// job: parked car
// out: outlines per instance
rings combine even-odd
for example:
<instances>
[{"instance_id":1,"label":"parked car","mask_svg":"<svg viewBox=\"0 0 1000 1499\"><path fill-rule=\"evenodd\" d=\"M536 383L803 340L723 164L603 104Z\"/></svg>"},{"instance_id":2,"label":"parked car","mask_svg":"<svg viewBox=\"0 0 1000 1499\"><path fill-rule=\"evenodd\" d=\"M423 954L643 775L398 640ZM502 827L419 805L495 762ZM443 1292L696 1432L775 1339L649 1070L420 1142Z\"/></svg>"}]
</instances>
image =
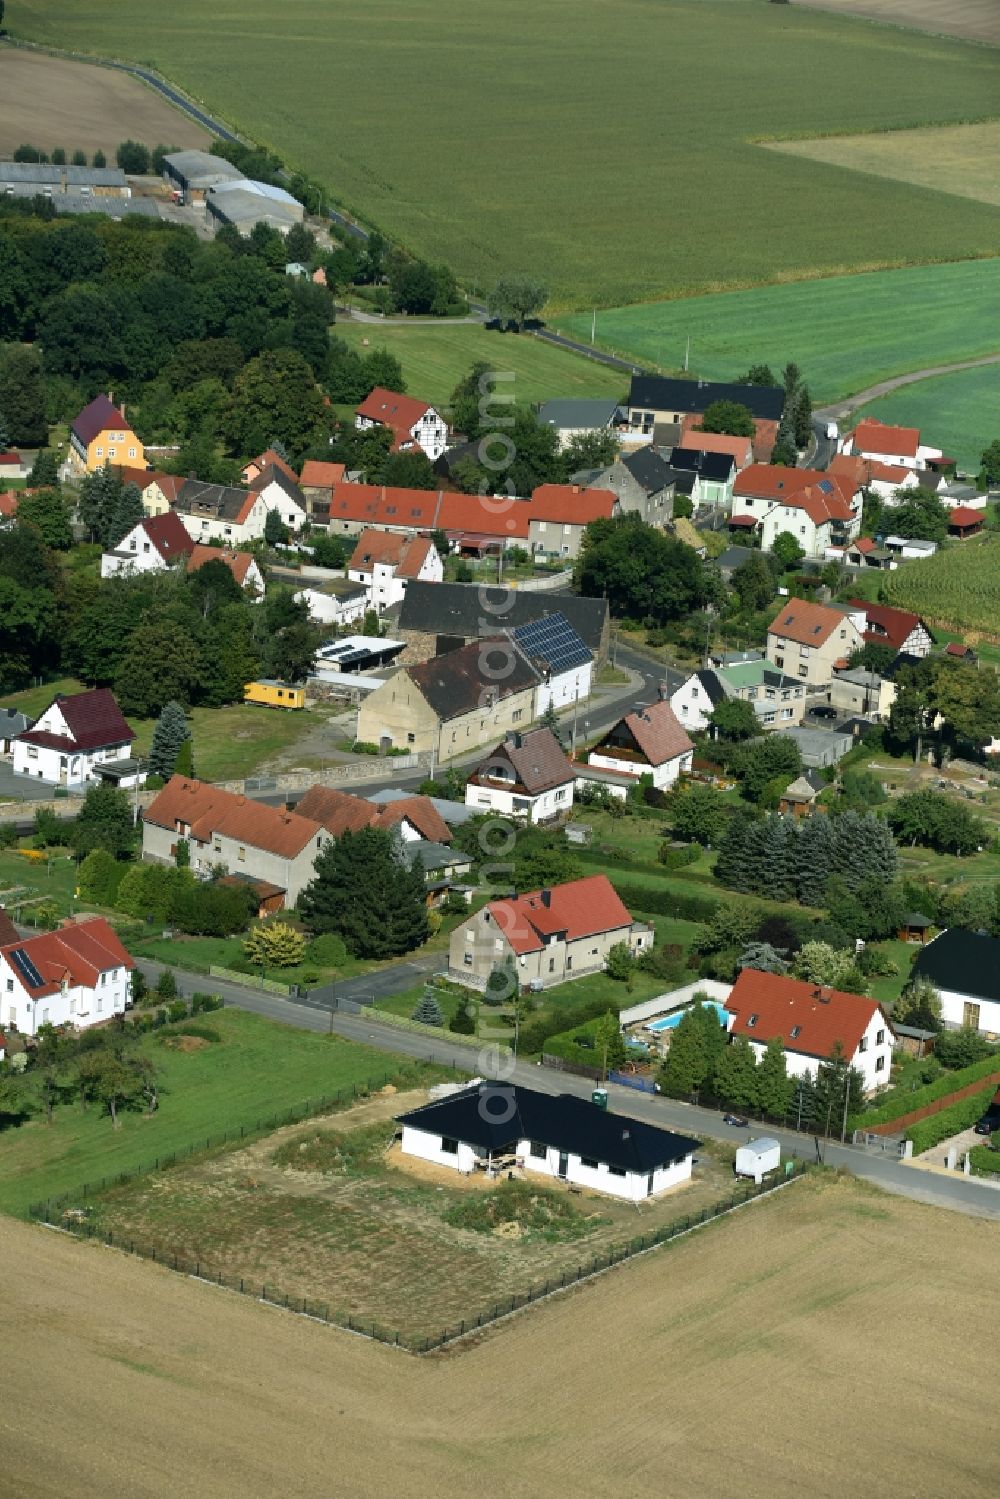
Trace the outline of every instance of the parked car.
<instances>
[{"instance_id":1,"label":"parked car","mask_svg":"<svg viewBox=\"0 0 1000 1499\"><path fill-rule=\"evenodd\" d=\"M981 1135L990 1135L996 1132L1000 1132L1000 1112L989 1111L979 1119L975 1126L975 1133Z\"/></svg>"},{"instance_id":2,"label":"parked car","mask_svg":"<svg viewBox=\"0 0 1000 1499\"><path fill-rule=\"evenodd\" d=\"M749 1119L735 1115L726 1113L723 1118L723 1123L729 1126L741 1128L749 1128Z\"/></svg>"},{"instance_id":3,"label":"parked car","mask_svg":"<svg viewBox=\"0 0 1000 1499\"><path fill-rule=\"evenodd\" d=\"M838 715L838 710L828 704L820 704L808 710L812 716L816 718L829 719L835 719Z\"/></svg>"}]
</instances>

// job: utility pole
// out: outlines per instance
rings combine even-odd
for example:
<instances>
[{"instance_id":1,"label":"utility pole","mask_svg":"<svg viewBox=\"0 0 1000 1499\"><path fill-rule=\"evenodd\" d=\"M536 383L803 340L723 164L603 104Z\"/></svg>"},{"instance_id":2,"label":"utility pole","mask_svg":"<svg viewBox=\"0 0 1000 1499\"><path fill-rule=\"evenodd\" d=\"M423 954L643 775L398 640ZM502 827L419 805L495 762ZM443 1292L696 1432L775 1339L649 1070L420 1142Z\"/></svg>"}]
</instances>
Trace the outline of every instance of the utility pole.
<instances>
[{"instance_id":1,"label":"utility pole","mask_svg":"<svg viewBox=\"0 0 1000 1499\"><path fill-rule=\"evenodd\" d=\"M572 751L575 757L577 733L577 718L579 702L579 685L577 684L574 702L574 707L572 729Z\"/></svg>"},{"instance_id":2,"label":"utility pole","mask_svg":"<svg viewBox=\"0 0 1000 1499\"><path fill-rule=\"evenodd\" d=\"M595 343L596 333L596 306L593 311L592 322L591 341L591 346L593 347Z\"/></svg>"},{"instance_id":3,"label":"utility pole","mask_svg":"<svg viewBox=\"0 0 1000 1499\"><path fill-rule=\"evenodd\" d=\"M684 366L684 371L687 372L689 368L690 342L690 335L687 336Z\"/></svg>"},{"instance_id":4,"label":"utility pole","mask_svg":"<svg viewBox=\"0 0 1000 1499\"><path fill-rule=\"evenodd\" d=\"M844 1106L841 1139L841 1143L845 1143L846 1139L847 1126L850 1091L850 1064L845 1069L845 1089Z\"/></svg>"}]
</instances>

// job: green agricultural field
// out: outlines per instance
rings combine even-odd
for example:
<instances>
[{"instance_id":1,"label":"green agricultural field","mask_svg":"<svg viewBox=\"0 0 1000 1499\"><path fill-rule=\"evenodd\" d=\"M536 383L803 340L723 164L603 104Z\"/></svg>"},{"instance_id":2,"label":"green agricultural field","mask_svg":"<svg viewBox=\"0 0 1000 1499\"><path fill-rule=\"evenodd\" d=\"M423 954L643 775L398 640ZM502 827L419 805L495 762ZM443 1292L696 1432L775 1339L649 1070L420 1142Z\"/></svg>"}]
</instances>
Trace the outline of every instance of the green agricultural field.
<instances>
[{"instance_id":1,"label":"green agricultural field","mask_svg":"<svg viewBox=\"0 0 1000 1499\"><path fill-rule=\"evenodd\" d=\"M962 471L976 474L979 470L982 452L989 443L1000 436L1000 364L956 372L952 374L915 382L866 405L862 411L885 422L919 427L925 435L925 440L956 458ZM1000 331L995 331L995 341L1000 344Z\"/></svg>"},{"instance_id":2,"label":"green agricultural field","mask_svg":"<svg viewBox=\"0 0 1000 1499\"><path fill-rule=\"evenodd\" d=\"M733 379L755 362L769 362L777 372L790 358L800 365L817 404L837 401L895 374L1000 351L1000 258L845 276L665 302L651 306L614 308L597 314L597 341L602 347L670 369L682 366L689 338L691 374L710 379ZM591 316L580 315L556 319L561 330L577 337L590 337ZM958 411L954 428L947 427L945 415L926 424L929 431L942 431L942 446L970 435L958 427ZM984 400L989 371L976 370L968 386L976 404ZM1000 386L1000 373L992 371L994 394ZM896 393L902 398L913 386Z\"/></svg>"},{"instance_id":3,"label":"green agricultural field","mask_svg":"<svg viewBox=\"0 0 1000 1499\"><path fill-rule=\"evenodd\" d=\"M159 1110L153 1116L125 1113L117 1130L94 1106L83 1112L75 1102L57 1109L51 1126L39 1119L4 1132L0 1161L0 1210L23 1214L31 1202L140 1166L230 1130L253 1126L311 1098L326 1097L351 1084L381 1086L405 1061L389 1053L338 1038L296 1030L245 1012L227 1009L205 1018L223 1039L191 1050L173 1049L152 1032L143 1043L157 1065L161 1095Z\"/></svg>"},{"instance_id":4,"label":"green agricultural field","mask_svg":"<svg viewBox=\"0 0 1000 1499\"><path fill-rule=\"evenodd\" d=\"M539 403L551 397L622 398L627 394L628 376L529 335L498 334L479 325L459 324L432 326L422 323L406 326L390 324L383 327L341 321L333 332L361 352L384 347L400 360L409 391L436 405L447 404L456 385L478 359L487 361L493 371L513 372L515 378L499 387L521 404Z\"/></svg>"},{"instance_id":5,"label":"green agricultural field","mask_svg":"<svg viewBox=\"0 0 1000 1499\"><path fill-rule=\"evenodd\" d=\"M326 183L338 201L421 254L447 262L480 291L502 270L530 271L550 286L553 304L584 309L838 271L996 253L1000 215L998 207L765 149L754 142L983 120L996 112L996 58L993 49L753 0L623 0L613 7L580 0L545 6L517 0L498 8L435 0L345 6L298 0L206 6L202 0L103 0L20 0L7 8L6 24L21 36L53 46L150 62L228 121Z\"/></svg>"},{"instance_id":6,"label":"green agricultural field","mask_svg":"<svg viewBox=\"0 0 1000 1499\"><path fill-rule=\"evenodd\" d=\"M1000 537L986 534L982 539L948 546L926 560L909 563L884 576L883 590L885 602L919 613L927 622L964 632L966 638L974 641L980 633L996 641L1000 634Z\"/></svg>"}]
</instances>

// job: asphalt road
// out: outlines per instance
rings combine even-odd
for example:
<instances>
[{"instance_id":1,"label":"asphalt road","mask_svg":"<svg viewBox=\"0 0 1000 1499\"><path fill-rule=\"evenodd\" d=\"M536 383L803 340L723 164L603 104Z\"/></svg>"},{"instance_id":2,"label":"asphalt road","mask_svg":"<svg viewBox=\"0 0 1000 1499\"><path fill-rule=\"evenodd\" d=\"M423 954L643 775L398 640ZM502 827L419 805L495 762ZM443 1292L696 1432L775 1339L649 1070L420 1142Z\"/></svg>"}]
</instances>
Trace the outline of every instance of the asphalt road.
<instances>
[{"instance_id":1,"label":"asphalt road","mask_svg":"<svg viewBox=\"0 0 1000 1499\"><path fill-rule=\"evenodd\" d=\"M338 1035L401 1055L448 1064L471 1076L497 1076L552 1094L569 1093L588 1098L593 1086L587 1079L546 1069L537 1063L513 1062L508 1053L488 1044L480 1047L458 1044L444 1032L441 1038L414 1033L330 1008L332 993L359 1001L368 996L380 997L408 988L438 968L444 956L400 963L377 973L314 992L308 1001L292 1002L266 992L174 969L180 990L187 994L210 986L231 1005L301 1029ZM737 1143L761 1132L780 1140L784 1154L843 1168L883 1189L927 1204L1000 1221L1000 1189L957 1173L947 1176L901 1163L895 1155L821 1139L790 1130L759 1126L744 1132L726 1126L720 1113L671 1099L644 1094L624 1086L609 1084L610 1101L614 1111L686 1134ZM139 966L153 983L162 965L140 959Z\"/></svg>"}]
</instances>

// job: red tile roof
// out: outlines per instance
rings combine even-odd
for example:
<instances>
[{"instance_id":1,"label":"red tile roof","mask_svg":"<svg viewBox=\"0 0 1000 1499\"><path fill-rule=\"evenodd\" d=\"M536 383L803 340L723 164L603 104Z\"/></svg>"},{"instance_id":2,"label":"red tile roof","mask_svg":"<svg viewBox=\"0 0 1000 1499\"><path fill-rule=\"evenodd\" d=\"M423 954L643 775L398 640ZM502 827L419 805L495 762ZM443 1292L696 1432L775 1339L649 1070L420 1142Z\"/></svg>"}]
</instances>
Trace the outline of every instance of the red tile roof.
<instances>
[{"instance_id":1,"label":"red tile roof","mask_svg":"<svg viewBox=\"0 0 1000 1499\"><path fill-rule=\"evenodd\" d=\"M949 529L953 527L962 529L983 524L984 518L983 512L973 507L965 506L956 506L951 510L948 520Z\"/></svg>"},{"instance_id":2,"label":"red tile roof","mask_svg":"<svg viewBox=\"0 0 1000 1499\"><path fill-rule=\"evenodd\" d=\"M955 641L948 643L945 649L945 653L956 657L963 658L973 653L971 648L967 643Z\"/></svg>"},{"instance_id":3,"label":"red tile roof","mask_svg":"<svg viewBox=\"0 0 1000 1499\"><path fill-rule=\"evenodd\" d=\"M730 1032L763 1044L777 1037L781 1038L787 1050L819 1058L829 1058L839 1040L848 1059L853 1059L872 1018L881 1013L887 1029L892 1029L878 1002L869 998L817 986L812 983L744 968L740 973L724 1008L736 1017Z\"/></svg>"},{"instance_id":4,"label":"red tile roof","mask_svg":"<svg viewBox=\"0 0 1000 1499\"><path fill-rule=\"evenodd\" d=\"M165 499L172 504L185 481L184 477L150 469L143 469L127 466L115 466L115 472L121 478L123 483L133 483L143 492L154 485L159 488Z\"/></svg>"},{"instance_id":5,"label":"red tile roof","mask_svg":"<svg viewBox=\"0 0 1000 1499\"><path fill-rule=\"evenodd\" d=\"M399 577L416 577L431 550L432 542L426 537L409 537L402 533L384 531L373 528L368 528L360 534L348 566L348 570L372 574L376 565L391 566Z\"/></svg>"},{"instance_id":6,"label":"red tile roof","mask_svg":"<svg viewBox=\"0 0 1000 1499\"><path fill-rule=\"evenodd\" d=\"M95 988L101 973L119 967L133 969L136 965L104 918L93 918L65 926L54 931L5 945L0 950L6 958L14 951L24 952L43 980L41 985L29 986L22 967L12 963L8 965L31 995L37 997L58 992L64 979L74 986Z\"/></svg>"},{"instance_id":7,"label":"red tile roof","mask_svg":"<svg viewBox=\"0 0 1000 1499\"><path fill-rule=\"evenodd\" d=\"M269 467L276 467L294 482L298 482L297 476L291 466L272 448L268 448L264 452L248 462L243 469L243 475L248 474L251 469L256 469L259 476Z\"/></svg>"},{"instance_id":8,"label":"red tile roof","mask_svg":"<svg viewBox=\"0 0 1000 1499\"><path fill-rule=\"evenodd\" d=\"M742 514L729 517L728 526L744 528L749 530L755 528L759 522L759 518L753 516L748 514Z\"/></svg>"},{"instance_id":9,"label":"red tile roof","mask_svg":"<svg viewBox=\"0 0 1000 1499\"><path fill-rule=\"evenodd\" d=\"M437 525L449 532L463 532L469 535L522 540L528 540L530 519L535 518L530 502L514 498L442 493Z\"/></svg>"},{"instance_id":10,"label":"red tile roof","mask_svg":"<svg viewBox=\"0 0 1000 1499\"><path fill-rule=\"evenodd\" d=\"M533 491L530 502L530 519L549 522L580 525L586 525L595 520L612 517L618 497L610 490L549 483L541 485Z\"/></svg>"},{"instance_id":11,"label":"red tile roof","mask_svg":"<svg viewBox=\"0 0 1000 1499\"><path fill-rule=\"evenodd\" d=\"M888 644L900 651L911 632L921 624L920 616L915 613L877 604L871 604L859 599L850 600L850 607L865 610L867 626L864 632L864 639L877 643Z\"/></svg>"},{"instance_id":12,"label":"red tile roof","mask_svg":"<svg viewBox=\"0 0 1000 1499\"><path fill-rule=\"evenodd\" d=\"M877 545L873 538L864 536L858 538L852 545L854 549L863 554L866 554L877 549Z\"/></svg>"},{"instance_id":13,"label":"red tile roof","mask_svg":"<svg viewBox=\"0 0 1000 1499\"><path fill-rule=\"evenodd\" d=\"M424 415L432 409L428 404L415 398L399 394L377 386L356 409L356 415L389 427L400 436L409 436Z\"/></svg>"},{"instance_id":14,"label":"red tile roof","mask_svg":"<svg viewBox=\"0 0 1000 1499\"><path fill-rule=\"evenodd\" d=\"M701 419L699 415L689 414L682 420L681 447L697 451L721 453L730 455L734 460L738 469L746 468L753 461L753 451L751 439L747 437L703 432L698 424Z\"/></svg>"},{"instance_id":15,"label":"red tile roof","mask_svg":"<svg viewBox=\"0 0 1000 1499\"><path fill-rule=\"evenodd\" d=\"M330 515L331 523L340 520L360 521L371 525L400 527L410 530L433 530L439 523L437 514L443 497L441 491L428 491L397 487L390 488L344 482L334 483L331 494Z\"/></svg>"},{"instance_id":16,"label":"red tile roof","mask_svg":"<svg viewBox=\"0 0 1000 1499\"><path fill-rule=\"evenodd\" d=\"M146 518L141 524L150 541L164 561L169 562L180 556L189 556L192 551L194 544L178 515L171 509L161 515Z\"/></svg>"},{"instance_id":17,"label":"red tile roof","mask_svg":"<svg viewBox=\"0 0 1000 1499\"><path fill-rule=\"evenodd\" d=\"M20 741L63 750L85 751L132 742L136 736L126 721L110 688L100 688L69 696L62 696L53 700L70 730L70 738L36 727L18 736Z\"/></svg>"},{"instance_id":18,"label":"red tile roof","mask_svg":"<svg viewBox=\"0 0 1000 1499\"><path fill-rule=\"evenodd\" d=\"M362 797L320 785L313 785L297 803L297 812L318 822L335 838L347 831L356 832L368 826L388 831L407 819L425 840L446 844L452 841L451 831L428 797L416 795L401 798L389 803L374 803Z\"/></svg>"},{"instance_id":19,"label":"red tile roof","mask_svg":"<svg viewBox=\"0 0 1000 1499\"><path fill-rule=\"evenodd\" d=\"M217 833L283 858L296 858L322 831L319 823L304 815L263 804L198 781L174 775L143 814L145 821L170 830L190 828L190 836L200 843L207 843Z\"/></svg>"},{"instance_id":20,"label":"red tile roof","mask_svg":"<svg viewBox=\"0 0 1000 1499\"><path fill-rule=\"evenodd\" d=\"M19 501L26 491L22 489L0 492L0 516L10 519L16 515Z\"/></svg>"},{"instance_id":21,"label":"red tile roof","mask_svg":"<svg viewBox=\"0 0 1000 1499\"><path fill-rule=\"evenodd\" d=\"M86 406L72 423L71 431L85 447L105 430L131 430L123 414L103 392Z\"/></svg>"},{"instance_id":22,"label":"red tile roof","mask_svg":"<svg viewBox=\"0 0 1000 1499\"><path fill-rule=\"evenodd\" d=\"M0 466L9 467L20 467L21 463L21 456L16 450L0 451Z\"/></svg>"},{"instance_id":23,"label":"red tile roof","mask_svg":"<svg viewBox=\"0 0 1000 1499\"><path fill-rule=\"evenodd\" d=\"M599 874L552 887L550 891L537 891L511 899L490 902L486 907L489 917L504 935L515 953L519 954L542 949L551 935L563 933L567 942L632 926L632 916L605 875Z\"/></svg>"},{"instance_id":24,"label":"red tile roof","mask_svg":"<svg viewBox=\"0 0 1000 1499\"><path fill-rule=\"evenodd\" d=\"M769 633L800 644L817 646L826 642L836 629L844 625L846 616L842 611L806 600L792 599L782 602L777 614L769 627Z\"/></svg>"},{"instance_id":25,"label":"red tile roof","mask_svg":"<svg viewBox=\"0 0 1000 1499\"><path fill-rule=\"evenodd\" d=\"M795 469L754 463L738 475L734 487L734 496L769 499L779 504L804 510L817 526L832 520L851 520L856 512L852 502L857 488L846 475L819 470Z\"/></svg>"},{"instance_id":26,"label":"red tile roof","mask_svg":"<svg viewBox=\"0 0 1000 1499\"><path fill-rule=\"evenodd\" d=\"M694 746L666 699L662 699L648 706L627 714L619 721L626 726L648 763L653 766L660 766L692 750ZM598 752L614 756L614 746L603 749L598 746Z\"/></svg>"},{"instance_id":27,"label":"red tile roof","mask_svg":"<svg viewBox=\"0 0 1000 1499\"><path fill-rule=\"evenodd\" d=\"M229 568L237 583L244 586L249 569L255 560L252 553L194 543L188 559L187 568L188 573L195 572L210 561L219 561Z\"/></svg>"},{"instance_id":28,"label":"red tile roof","mask_svg":"<svg viewBox=\"0 0 1000 1499\"><path fill-rule=\"evenodd\" d=\"M344 480L346 473L346 466L342 463L327 462L316 460L307 460L303 465L299 480L300 488L331 488L335 484Z\"/></svg>"},{"instance_id":29,"label":"red tile roof","mask_svg":"<svg viewBox=\"0 0 1000 1499\"><path fill-rule=\"evenodd\" d=\"M920 442L920 433L919 429L884 424L873 418L866 418L858 422L852 435L852 446L855 454L867 453L916 457Z\"/></svg>"}]
</instances>

